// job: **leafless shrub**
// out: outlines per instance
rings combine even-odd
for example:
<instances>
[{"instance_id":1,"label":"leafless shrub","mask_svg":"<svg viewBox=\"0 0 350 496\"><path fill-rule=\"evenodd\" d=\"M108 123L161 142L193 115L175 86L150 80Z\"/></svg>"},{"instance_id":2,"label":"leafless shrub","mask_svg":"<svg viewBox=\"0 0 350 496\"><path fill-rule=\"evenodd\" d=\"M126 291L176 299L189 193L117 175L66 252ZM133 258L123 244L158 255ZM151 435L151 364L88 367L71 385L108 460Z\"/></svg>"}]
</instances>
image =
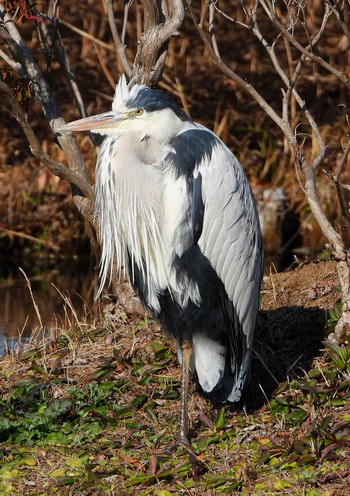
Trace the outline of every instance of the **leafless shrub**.
<instances>
[{"instance_id":1,"label":"leafless shrub","mask_svg":"<svg viewBox=\"0 0 350 496\"><path fill-rule=\"evenodd\" d=\"M349 3L344 1L329 1L305 2L301 0L282 0L278 1L262 0L243 1L234 7L231 2L227 8L223 2L202 1L200 13L195 12L192 2L187 0L187 5L200 37L216 66L254 99L266 113L280 128L285 138L285 144L294 159L296 174L306 196L311 210L329 244L330 249L338 264L338 271L342 288L343 312L335 332L334 339L342 340L350 330L350 288L349 245L349 212L344 203L340 178L349 152L349 126L344 133L343 154L334 173L326 173L334 183L342 221L342 226L338 230L328 218L319 201L317 189L317 176L325 156L327 144L324 140L316 117L309 109L310 99L316 95L306 97L305 84L311 78L319 78L318 84L322 84L322 71L331 74L337 86L350 90L350 80L337 66L336 61L327 60L322 51L322 42L335 28L338 45L343 43L343 49L349 54L349 31L346 20L349 15ZM239 29L246 34L248 42L254 38L263 49L264 58L271 64L271 81L279 81L281 96L277 107L270 102L266 93L240 75L239 69L232 69L232 61L221 55L222 40L216 38L216 25L224 20L234 29ZM320 73L313 73L315 66L320 68Z\"/></svg>"}]
</instances>

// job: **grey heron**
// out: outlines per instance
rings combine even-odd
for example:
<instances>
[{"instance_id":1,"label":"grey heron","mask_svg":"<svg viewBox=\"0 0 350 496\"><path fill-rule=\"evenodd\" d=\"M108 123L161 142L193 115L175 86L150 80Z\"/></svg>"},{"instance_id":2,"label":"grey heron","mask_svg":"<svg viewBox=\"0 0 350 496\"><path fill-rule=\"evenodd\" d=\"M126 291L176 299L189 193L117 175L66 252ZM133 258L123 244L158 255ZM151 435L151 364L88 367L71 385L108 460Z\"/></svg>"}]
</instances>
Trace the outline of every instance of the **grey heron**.
<instances>
[{"instance_id":1,"label":"grey heron","mask_svg":"<svg viewBox=\"0 0 350 496\"><path fill-rule=\"evenodd\" d=\"M127 83L123 75L116 87L112 111L75 121L65 125L59 131L93 131L104 136L96 166L95 207L99 222L99 236L102 246L100 266L100 291L111 275L114 260L124 270L143 304L160 323L165 331L176 339L181 371L180 441L188 444L188 409L187 405L189 368L196 373L201 388L217 401L238 402L249 377L253 338L259 302L259 295L262 272L262 246L260 226L255 201L242 167L234 155L216 135L204 126L194 122L162 91L137 84Z\"/></svg>"}]
</instances>

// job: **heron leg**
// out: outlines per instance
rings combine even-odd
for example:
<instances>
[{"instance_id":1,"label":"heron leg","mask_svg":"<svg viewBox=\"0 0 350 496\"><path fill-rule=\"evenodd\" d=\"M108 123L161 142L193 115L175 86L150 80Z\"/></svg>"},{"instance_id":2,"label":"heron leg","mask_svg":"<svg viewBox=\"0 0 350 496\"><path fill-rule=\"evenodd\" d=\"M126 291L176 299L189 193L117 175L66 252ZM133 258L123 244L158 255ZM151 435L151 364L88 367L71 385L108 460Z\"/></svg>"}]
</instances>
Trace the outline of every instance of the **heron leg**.
<instances>
[{"instance_id":1,"label":"heron leg","mask_svg":"<svg viewBox=\"0 0 350 496\"><path fill-rule=\"evenodd\" d=\"M179 442L187 446L191 446L188 437L188 430L189 426L188 415L188 396L189 374L189 370L190 360L192 353L192 344L187 340L183 340L181 343L182 360L181 369L181 399L180 422L180 431L178 437Z\"/></svg>"}]
</instances>

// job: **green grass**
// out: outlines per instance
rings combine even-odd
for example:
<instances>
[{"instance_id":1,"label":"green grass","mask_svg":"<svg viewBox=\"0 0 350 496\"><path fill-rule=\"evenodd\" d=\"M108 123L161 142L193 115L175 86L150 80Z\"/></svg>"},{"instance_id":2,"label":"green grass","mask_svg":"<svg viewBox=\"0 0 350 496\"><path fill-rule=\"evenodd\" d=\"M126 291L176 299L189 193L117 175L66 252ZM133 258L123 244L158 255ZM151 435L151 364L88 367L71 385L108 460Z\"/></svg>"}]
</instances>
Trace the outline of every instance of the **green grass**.
<instances>
[{"instance_id":1,"label":"green grass","mask_svg":"<svg viewBox=\"0 0 350 496\"><path fill-rule=\"evenodd\" d=\"M350 473L350 346L326 343L325 351L307 375L284 381L259 410L225 407L216 408L199 395L193 383L190 401L193 450L197 457L197 465L187 450L175 443L179 404L179 382L177 362L157 329L147 329L146 325L122 328L122 340L117 337L110 348L106 348L106 332L99 329L84 333L73 331L69 337L63 335L54 345L27 353L17 360L4 359L0 379L2 393L0 403L0 494L79 495L127 494L167 496L171 494L278 494L329 495L333 489L346 490L346 478ZM132 350L126 344L131 342L135 344Z\"/></svg>"}]
</instances>

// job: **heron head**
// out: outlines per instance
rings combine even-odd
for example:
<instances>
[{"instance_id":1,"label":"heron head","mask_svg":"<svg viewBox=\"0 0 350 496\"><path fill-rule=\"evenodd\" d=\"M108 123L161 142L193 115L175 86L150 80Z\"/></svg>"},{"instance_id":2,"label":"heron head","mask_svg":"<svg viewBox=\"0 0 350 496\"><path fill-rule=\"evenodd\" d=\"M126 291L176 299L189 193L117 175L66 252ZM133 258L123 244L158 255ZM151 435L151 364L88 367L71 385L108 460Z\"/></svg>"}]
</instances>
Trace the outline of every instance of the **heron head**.
<instances>
[{"instance_id":1,"label":"heron head","mask_svg":"<svg viewBox=\"0 0 350 496\"><path fill-rule=\"evenodd\" d=\"M149 133L156 130L163 134L166 128L176 128L177 124L181 123L181 118L185 120L190 120L188 116L172 101L170 97L160 90L150 88L143 85L131 83L127 84L124 74L120 79L117 85L111 111L90 117L77 120L67 124L58 129L59 132L64 131L89 131L105 135L110 135L119 134L125 131L132 130Z\"/></svg>"}]
</instances>

